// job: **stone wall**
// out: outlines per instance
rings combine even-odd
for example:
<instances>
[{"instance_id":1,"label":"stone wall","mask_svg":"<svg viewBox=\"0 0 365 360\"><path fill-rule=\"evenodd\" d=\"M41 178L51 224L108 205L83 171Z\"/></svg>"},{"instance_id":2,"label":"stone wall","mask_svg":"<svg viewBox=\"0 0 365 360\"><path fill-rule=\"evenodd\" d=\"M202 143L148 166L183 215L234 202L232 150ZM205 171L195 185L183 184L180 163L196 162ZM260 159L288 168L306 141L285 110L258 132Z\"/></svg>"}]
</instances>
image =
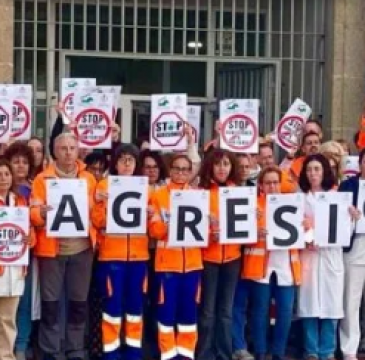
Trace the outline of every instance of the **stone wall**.
<instances>
[{"instance_id":1,"label":"stone wall","mask_svg":"<svg viewBox=\"0 0 365 360\"><path fill-rule=\"evenodd\" d=\"M325 96L327 104L327 108L326 117L330 125L330 129L326 134L334 139L341 137L352 141L353 136L358 127L360 116L365 104L365 29L363 20L365 12L365 0L333 0L332 17L333 21L331 25L332 29L328 32L328 36L326 40L326 60L328 67L326 75L328 87Z\"/></svg>"},{"instance_id":2,"label":"stone wall","mask_svg":"<svg viewBox=\"0 0 365 360\"><path fill-rule=\"evenodd\" d=\"M14 0L1 0L0 3L0 63L0 82L13 82L13 55L14 21Z\"/></svg>"}]
</instances>

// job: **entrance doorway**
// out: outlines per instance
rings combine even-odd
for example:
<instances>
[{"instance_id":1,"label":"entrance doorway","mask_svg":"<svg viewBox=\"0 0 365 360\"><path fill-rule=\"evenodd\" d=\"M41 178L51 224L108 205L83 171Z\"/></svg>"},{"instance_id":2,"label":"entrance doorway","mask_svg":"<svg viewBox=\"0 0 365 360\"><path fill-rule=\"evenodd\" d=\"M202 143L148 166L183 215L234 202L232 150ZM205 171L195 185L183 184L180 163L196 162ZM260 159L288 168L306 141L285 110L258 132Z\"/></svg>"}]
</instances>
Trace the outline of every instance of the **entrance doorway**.
<instances>
[{"instance_id":1,"label":"entrance doorway","mask_svg":"<svg viewBox=\"0 0 365 360\"><path fill-rule=\"evenodd\" d=\"M140 143L145 140L149 141L151 114L151 110L150 97L142 95L121 95L121 120L122 142L129 142ZM216 104L211 102L204 98L189 98L189 105L201 105L201 121L199 145L202 145L206 140L211 138L213 130L214 115L216 108Z\"/></svg>"}]
</instances>

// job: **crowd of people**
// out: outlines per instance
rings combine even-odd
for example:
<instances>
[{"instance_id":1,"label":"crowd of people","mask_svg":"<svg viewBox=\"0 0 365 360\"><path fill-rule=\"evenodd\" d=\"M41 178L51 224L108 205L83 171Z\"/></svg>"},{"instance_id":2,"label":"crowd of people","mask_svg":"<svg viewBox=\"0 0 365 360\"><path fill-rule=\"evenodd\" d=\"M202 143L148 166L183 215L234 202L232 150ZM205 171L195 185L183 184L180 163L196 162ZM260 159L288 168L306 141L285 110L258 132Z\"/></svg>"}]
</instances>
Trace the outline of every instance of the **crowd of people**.
<instances>
[{"instance_id":1,"label":"crowd of people","mask_svg":"<svg viewBox=\"0 0 365 360\"><path fill-rule=\"evenodd\" d=\"M219 134L200 151L194 142L191 130L187 126L188 149L186 153L161 154L148 149L148 142L139 147L120 142L120 130L116 124L113 129L113 147L107 151L79 149L78 140L58 118L50 143L50 158L46 159L44 142L36 137L28 141L0 144L0 206L28 206L30 210L30 235L24 239L31 249L28 269L12 265L0 267L0 360L23 360L29 357L51 360L66 358L70 360L92 359L119 360L161 359L234 360L264 360L269 353L273 360L282 360L292 345L307 360L333 360L340 350L346 360L355 360L364 345L360 324L365 275L365 235L353 233L350 248L318 248L314 243L314 198L317 191L345 191L353 193L353 204L348 211L354 223L362 217L362 209L356 208L360 179L365 179L365 149L359 152L359 175L342 180L342 158L350 153L350 146L343 140L323 142L322 126L314 119L306 123L300 145L278 164L274 152L274 147L269 137L261 138L258 154L236 154L219 148ZM53 178L81 178L86 180L89 194L90 220L89 236L64 239L51 238L46 231L47 213L50 209L46 194L46 181ZM106 232L109 175L145 176L149 179L148 230L145 234L116 235ZM207 189L210 195L210 221L209 244L207 248L171 248L167 246L170 216L170 193L172 189ZM307 237L305 250L284 250L268 251L266 243L267 231L265 215L267 194L303 192L306 196L306 207L303 222ZM257 243L244 246L238 244L220 245L219 208L218 196L220 187L257 186ZM34 301L37 283L40 290L40 303Z\"/></svg>"}]
</instances>

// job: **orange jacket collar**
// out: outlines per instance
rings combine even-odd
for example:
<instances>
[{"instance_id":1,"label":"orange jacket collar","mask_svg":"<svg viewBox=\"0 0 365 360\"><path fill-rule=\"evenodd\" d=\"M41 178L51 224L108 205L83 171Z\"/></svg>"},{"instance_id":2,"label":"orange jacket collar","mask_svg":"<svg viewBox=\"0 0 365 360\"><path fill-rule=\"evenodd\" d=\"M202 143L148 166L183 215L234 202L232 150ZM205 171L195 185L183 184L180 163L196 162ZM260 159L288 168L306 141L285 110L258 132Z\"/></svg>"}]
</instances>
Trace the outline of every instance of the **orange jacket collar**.
<instances>
[{"instance_id":1,"label":"orange jacket collar","mask_svg":"<svg viewBox=\"0 0 365 360\"><path fill-rule=\"evenodd\" d=\"M55 177L57 176L55 166L55 164L51 164L44 170L46 177ZM86 169L86 164L80 160L77 159L76 161L77 171L78 174Z\"/></svg>"},{"instance_id":2,"label":"orange jacket collar","mask_svg":"<svg viewBox=\"0 0 365 360\"><path fill-rule=\"evenodd\" d=\"M182 184L178 184L174 183L170 180L167 185L167 187L169 191L174 190L184 190L189 189L189 185L188 183Z\"/></svg>"}]
</instances>

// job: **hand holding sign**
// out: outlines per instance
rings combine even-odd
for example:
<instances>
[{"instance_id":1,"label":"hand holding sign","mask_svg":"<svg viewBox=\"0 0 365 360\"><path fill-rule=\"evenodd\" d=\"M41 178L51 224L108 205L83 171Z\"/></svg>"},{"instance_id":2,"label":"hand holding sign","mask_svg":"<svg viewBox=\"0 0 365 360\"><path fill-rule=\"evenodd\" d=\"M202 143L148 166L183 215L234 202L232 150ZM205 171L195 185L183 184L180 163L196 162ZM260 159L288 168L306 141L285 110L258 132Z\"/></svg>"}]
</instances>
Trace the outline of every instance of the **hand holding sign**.
<instances>
[{"instance_id":1,"label":"hand holding sign","mask_svg":"<svg viewBox=\"0 0 365 360\"><path fill-rule=\"evenodd\" d=\"M187 123L185 125L184 132L186 136L187 140L187 144L193 144L195 141L194 135L193 133L193 129L191 125Z\"/></svg>"},{"instance_id":2,"label":"hand holding sign","mask_svg":"<svg viewBox=\"0 0 365 360\"><path fill-rule=\"evenodd\" d=\"M106 201L108 198L108 194L105 192L101 191L97 190L99 191L96 191L95 196L95 201L98 202Z\"/></svg>"},{"instance_id":3,"label":"hand holding sign","mask_svg":"<svg viewBox=\"0 0 365 360\"><path fill-rule=\"evenodd\" d=\"M362 215L361 211L357 209L353 206L351 205L349 208L349 213L352 219L352 221L356 222L356 221L360 220L360 219Z\"/></svg>"},{"instance_id":4,"label":"hand holding sign","mask_svg":"<svg viewBox=\"0 0 365 360\"><path fill-rule=\"evenodd\" d=\"M42 218L42 219L46 220L47 214L47 213L53 209L52 206L48 205L39 205L40 209L40 215Z\"/></svg>"},{"instance_id":5,"label":"hand holding sign","mask_svg":"<svg viewBox=\"0 0 365 360\"><path fill-rule=\"evenodd\" d=\"M32 240L30 236L28 235L24 235L22 239L23 244L24 244L29 247L31 246Z\"/></svg>"},{"instance_id":6,"label":"hand holding sign","mask_svg":"<svg viewBox=\"0 0 365 360\"><path fill-rule=\"evenodd\" d=\"M213 240L215 241L219 241L219 236L220 232L219 227L219 220L215 217L213 215L209 215L210 224L211 232L212 236L213 234Z\"/></svg>"},{"instance_id":7,"label":"hand holding sign","mask_svg":"<svg viewBox=\"0 0 365 360\"><path fill-rule=\"evenodd\" d=\"M262 240L266 241L267 235L268 235L268 231L264 228L258 228L258 238Z\"/></svg>"}]
</instances>

